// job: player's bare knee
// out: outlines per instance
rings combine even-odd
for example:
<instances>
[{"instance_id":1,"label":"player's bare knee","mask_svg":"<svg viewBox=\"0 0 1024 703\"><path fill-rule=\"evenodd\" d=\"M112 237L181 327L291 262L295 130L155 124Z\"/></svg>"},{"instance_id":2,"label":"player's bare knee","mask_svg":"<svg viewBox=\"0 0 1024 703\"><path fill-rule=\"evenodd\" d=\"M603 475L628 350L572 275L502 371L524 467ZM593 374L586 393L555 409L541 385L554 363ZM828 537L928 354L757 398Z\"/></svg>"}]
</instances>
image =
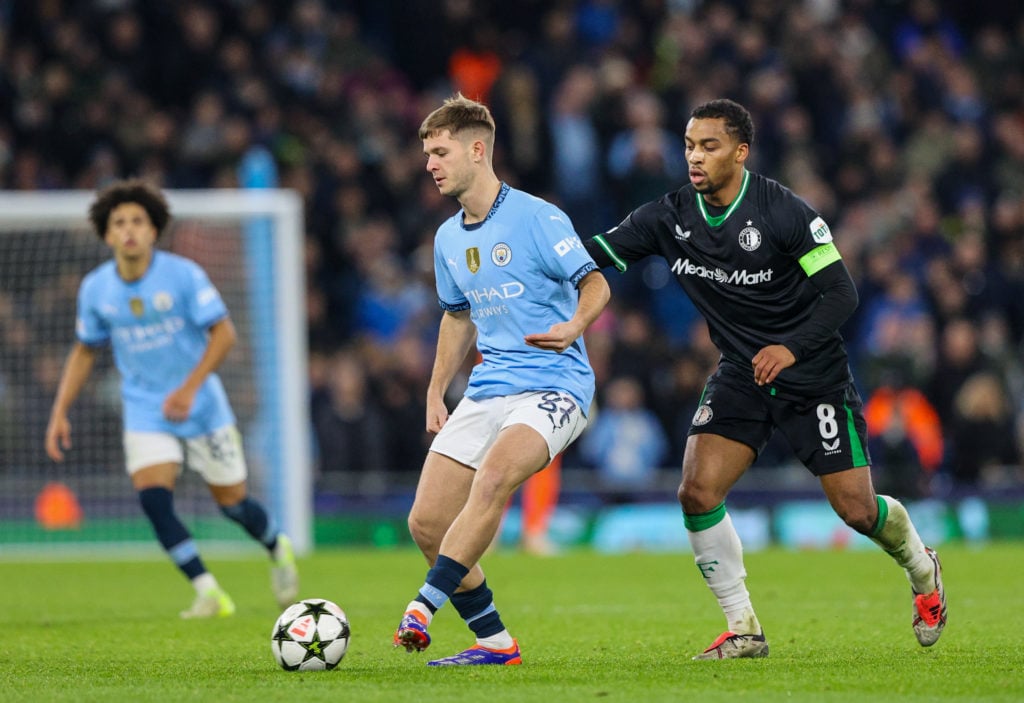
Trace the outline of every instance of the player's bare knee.
<instances>
[{"instance_id":1,"label":"player's bare knee","mask_svg":"<svg viewBox=\"0 0 1024 703\"><path fill-rule=\"evenodd\" d=\"M510 472L506 471L493 469L486 470L480 469L473 483L472 493L478 505L482 503L486 505L504 505L521 482L516 482L509 478Z\"/></svg>"},{"instance_id":2,"label":"player's bare knee","mask_svg":"<svg viewBox=\"0 0 1024 703\"><path fill-rule=\"evenodd\" d=\"M712 510L721 503L721 499L712 491L693 481L683 480L677 490L677 497L684 512L691 515L701 514Z\"/></svg>"},{"instance_id":3,"label":"player's bare knee","mask_svg":"<svg viewBox=\"0 0 1024 703\"><path fill-rule=\"evenodd\" d=\"M424 554L436 554L447 528L436 520L428 516L421 520L421 514L414 510L410 514L407 521L410 536Z\"/></svg>"},{"instance_id":4,"label":"player's bare knee","mask_svg":"<svg viewBox=\"0 0 1024 703\"><path fill-rule=\"evenodd\" d=\"M838 505L835 509L837 514L849 527L862 534L870 534L874 526L876 518L876 509L874 505L865 505L858 503Z\"/></svg>"}]
</instances>

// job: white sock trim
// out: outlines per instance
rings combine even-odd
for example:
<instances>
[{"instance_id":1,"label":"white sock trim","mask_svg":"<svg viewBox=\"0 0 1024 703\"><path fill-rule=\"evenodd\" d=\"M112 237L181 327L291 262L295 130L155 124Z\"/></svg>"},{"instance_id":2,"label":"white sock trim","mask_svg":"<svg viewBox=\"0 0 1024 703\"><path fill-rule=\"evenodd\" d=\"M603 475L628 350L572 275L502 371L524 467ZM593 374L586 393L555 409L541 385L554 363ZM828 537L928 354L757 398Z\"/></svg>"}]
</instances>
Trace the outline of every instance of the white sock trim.
<instances>
[{"instance_id":1,"label":"white sock trim","mask_svg":"<svg viewBox=\"0 0 1024 703\"><path fill-rule=\"evenodd\" d=\"M414 611L423 616L428 626L432 620L434 614L430 612L429 608L420 601L414 600L409 603L405 612Z\"/></svg>"},{"instance_id":2,"label":"white sock trim","mask_svg":"<svg viewBox=\"0 0 1024 703\"><path fill-rule=\"evenodd\" d=\"M213 574L206 572L192 579L192 584L198 594L203 595L210 591L219 589L219 585Z\"/></svg>"},{"instance_id":3,"label":"white sock trim","mask_svg":"<svg viewBox=\"0 0 1024 703\"><path fill-rule=\"evenodd\" d=\"M507 629L501 632L484 638L477 638L476 643L481 646L485 647L489 649L500 650L511 648L514 644L513 639Z\"/></svg>"}]
</instances>

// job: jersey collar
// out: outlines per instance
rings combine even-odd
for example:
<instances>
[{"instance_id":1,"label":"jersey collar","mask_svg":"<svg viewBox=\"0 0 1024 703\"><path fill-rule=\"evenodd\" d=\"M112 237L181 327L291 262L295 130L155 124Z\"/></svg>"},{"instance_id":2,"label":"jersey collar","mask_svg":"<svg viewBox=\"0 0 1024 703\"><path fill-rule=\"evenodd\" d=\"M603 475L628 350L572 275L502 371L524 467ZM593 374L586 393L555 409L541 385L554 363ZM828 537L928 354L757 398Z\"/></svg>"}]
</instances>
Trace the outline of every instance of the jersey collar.
<instances>
[{"instance_id":1,"label":"jersey collar","mask_svg":"<svg viewBox=\"0 0 1024 703\"><path fill-rule=\"evenodd\" d=\"M750 173L745 168L743 171L743 177L740 190L734 199L723 214L716 216L710 216L700 192L696 193L696 198L698 207L707 224L712 227L719 227L731 214L738 206L743 199L748 188Z\"/></svg>"},{"instance_id":2,"label":"jersey collar","mask_svg":"<svg viewBox=\"0 0 1024 703\"><path fill-rule=\"evenodd\" d=\"M510 187L507 183L502 182L498 193L492 206L484 220L468 225L463 222L460 223L464 230L474 230L481 227L494 216L500 206L510 191Z\"/></svg>"}]
</instances>

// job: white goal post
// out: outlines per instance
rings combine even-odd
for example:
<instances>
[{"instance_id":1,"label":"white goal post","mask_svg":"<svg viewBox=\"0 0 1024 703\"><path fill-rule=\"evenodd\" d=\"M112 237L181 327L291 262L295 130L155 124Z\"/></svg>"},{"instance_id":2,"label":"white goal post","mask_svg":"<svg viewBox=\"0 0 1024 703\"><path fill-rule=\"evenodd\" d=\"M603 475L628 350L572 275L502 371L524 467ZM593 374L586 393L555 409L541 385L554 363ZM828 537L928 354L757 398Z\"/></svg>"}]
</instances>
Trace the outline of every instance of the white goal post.
<instances>
[{"instance_id":1,"label":"white goal post","mask_svg":"<svg viewBox=\"0 0 1024 703\"><path fill-rule=\"evenodd\" d=\"M0 536L0 553L43 554L87 546L102 548L155 542L135 500L121 460L120 409L112 363L98 365L71 413L74 446L64 464L53 464L42 453L44 421L55 390L54 379L73 341L75 294L82 276L109 256L109 250L90 229L86 213L96 194L90 191L19 192L0 191ZM312 459L309 402L302 201L295 192L282 189L166 191L173 219L157 245L200 262L225 298L240 339L219 370L238 418L245 445L252 490L292 538L298 553L308 553L313 547ZM235 547L251 542L237 526L220 517L201 480L184 475L175 498L177 508L199 540ZM52 484L71 489L72 515L62 513L60 496L47 504L42 493Z\"/></svg>"}]
</instances>

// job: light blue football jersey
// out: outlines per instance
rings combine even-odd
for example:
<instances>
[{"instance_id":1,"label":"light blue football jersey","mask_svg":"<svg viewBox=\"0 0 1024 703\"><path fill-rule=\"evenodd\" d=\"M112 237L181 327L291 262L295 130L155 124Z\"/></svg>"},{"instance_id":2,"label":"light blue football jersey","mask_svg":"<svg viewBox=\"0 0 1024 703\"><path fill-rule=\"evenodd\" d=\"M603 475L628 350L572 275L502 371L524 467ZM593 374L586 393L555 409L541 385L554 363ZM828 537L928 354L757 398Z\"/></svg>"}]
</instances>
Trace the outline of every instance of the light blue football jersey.
<instances>
[{"instance_id":1,"label":"light blue football jersey","mask_svg":"<svg viewBox=\"0 0 1024 703\"><path fill-rule=\"evenodd\" d=\"M79 341L90 346L111 345L120 376L125 430L168 432L180 437L192 437L208 433L236 422L223 385L216 373L209 375L197 393L188 419L177 424L163 417L162 406L168 394L182 383L202 357L207 345L207 328L229 314L219 293L201 267L189 259L163 251L155 251L149 268L141 279L127 283L120 277L113 259L101 265L84 277L79 289L76 334Z\"/></svg>"},{"instance_id":2,"label":"light blue football jersey","mask_svg":"<svg viewBox=\"0 0 1024 703\"><path fill-rule=\"evenodd\" d=\"M488 217L483 222L464 226L462 210L439 226L434 245L436 284L440 306L447 311L470 310L482 362L474 367L465 396L476 399L543 390L562 390L572 395L586 415L593 398L595 382L582 337L561 354L528 346L523 339L525 335L545 332L554 324L570 320L578 305L577 282L596 267L565 213L548 202L503 184Z\"/></svg>"}]
</instances>

